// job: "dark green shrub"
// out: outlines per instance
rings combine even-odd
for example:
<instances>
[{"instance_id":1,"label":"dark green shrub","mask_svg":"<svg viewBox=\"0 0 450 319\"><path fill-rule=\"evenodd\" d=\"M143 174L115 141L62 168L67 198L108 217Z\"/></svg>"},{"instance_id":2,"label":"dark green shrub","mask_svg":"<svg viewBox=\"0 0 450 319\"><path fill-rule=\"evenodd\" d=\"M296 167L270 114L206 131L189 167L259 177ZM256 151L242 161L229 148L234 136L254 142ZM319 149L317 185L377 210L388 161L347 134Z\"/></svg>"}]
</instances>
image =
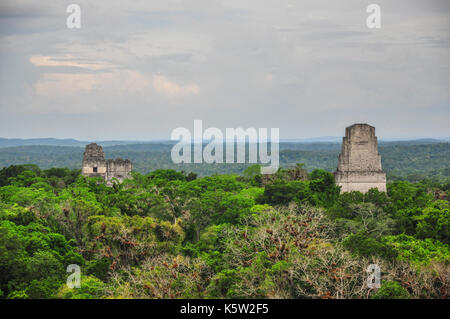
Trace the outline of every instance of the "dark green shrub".
<instances>
[{"instance_id":1,"label":"dark green shrub","mask_svg":"<svg viewBox=\"0 0 450 319\"><path fill-rule=\"evenodd\" d=\"M370 297L373 299L409 299L409 295L406 289L401 286L397 281L384 281L381 285L380 289L374 294Z\"/></svg>"}]
</instances>

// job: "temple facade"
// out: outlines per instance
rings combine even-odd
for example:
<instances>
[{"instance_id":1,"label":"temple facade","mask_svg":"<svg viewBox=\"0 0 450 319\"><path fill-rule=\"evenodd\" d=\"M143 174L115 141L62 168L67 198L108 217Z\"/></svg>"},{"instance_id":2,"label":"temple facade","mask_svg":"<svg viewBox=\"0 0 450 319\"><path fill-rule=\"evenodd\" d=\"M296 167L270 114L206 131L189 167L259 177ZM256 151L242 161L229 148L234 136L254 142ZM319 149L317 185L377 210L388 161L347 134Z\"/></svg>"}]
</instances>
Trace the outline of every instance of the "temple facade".
<instances>
[{"instance_id":1,"label":"temple facade","mask_svg":"<svg viewBox=\"0 0 450 319\"><path fill-rule=\"evenodd\" d=\"M114 179L116 179L120 182L129 177L129 175L132 170L132 164L130 160L126 159L124 160L120 158L113 160L105 160L104 152L101 146L94 143L92 143L86 146L83 158L82 167L82 175L90 177L102 177L106 181L108 185L112 185Z\"/></svg>"},{"instance_id":2,"label":"temple facade","mask_svg":"<svg viewBox=\"0 0 450 319\"><path fill-rule=\"evenodd\" d=\"M378 143L375 134L375 128L367 124L355 124L346 128L345 137L343 137L342 148L339 158L337 170L334 174L337 186L341 186L341 192L359 191L365 193L372 188L377 188L379 191L386 192L386 175L382 170L381 157L378 152Z\"/></svg>"}]
</instances>

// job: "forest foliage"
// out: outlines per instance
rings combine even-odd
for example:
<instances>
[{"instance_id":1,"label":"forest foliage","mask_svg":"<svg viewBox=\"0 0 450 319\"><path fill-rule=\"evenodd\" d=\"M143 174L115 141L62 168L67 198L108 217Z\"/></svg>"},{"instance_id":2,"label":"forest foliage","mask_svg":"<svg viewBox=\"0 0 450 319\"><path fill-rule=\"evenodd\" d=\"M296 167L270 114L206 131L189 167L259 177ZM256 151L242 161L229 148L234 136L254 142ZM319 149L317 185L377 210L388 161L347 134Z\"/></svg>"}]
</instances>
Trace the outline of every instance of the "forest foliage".
<instances>
[{"instance_id":1,"label":"forest foliage","mask_svg":"<svg viewBox=\"0 0 450 319\"><path fill-rule=\"evenodd\" d=\"M144 174L133 172L131 178L110 188L100 179L82 177L79 170L56 168L42 170L34 165L9 166L0 171L0 298L337 298L449 298L450 228L449 183L395 181L388 184L386 194L373 189L366 194L355 192L341 194L332 174L320 168L308 173L302 164L289 168L280 169L275 175L259 175L259 166L250 166L241 174L227 174L199 177L195 174L163 169ZM366 267L371 264L378 264L383 272L381 289L368 289ZM80 288L68 288L66 267L71 264L79 265L82 273Z\"/></svg>"},{"instance_id":2,"label":"forest foliage","mask_svg":"<svg viewBox=\"0 0 450 319\"><path fill-rule=\"evenodd\" d=\"M426 179L441 183L447 182L450 177L450 143L437 141L429 142L422 140L411 141L379 142L379 148L383 168L387 175L389 180L404 180L412 182L419 182ZM107 158L129 158L133 163L133 169L143 174L159 169L173 169L196 173L199 177L217 174L240 174L252 164L246 163L242 164L238 163L233 164L217 163L212 164L204 163L188 163L174 164L171 159L171 149L173 144L160 142L123 145L109 145L106 141L102 143ZM42 169L57 167L79 168L83 157L84 148L73 146L29 145L27 146L5 147L0 148L0 167L19 165L26 163L38 165ZM341 143L326 143L322 142L306 143L280 142L280 166L285 167L293 167L298 163L304 163L305 169L309 172L318 168L333 171L337 168L338 155L341 150Z\"/></svg>"}]
</instances>

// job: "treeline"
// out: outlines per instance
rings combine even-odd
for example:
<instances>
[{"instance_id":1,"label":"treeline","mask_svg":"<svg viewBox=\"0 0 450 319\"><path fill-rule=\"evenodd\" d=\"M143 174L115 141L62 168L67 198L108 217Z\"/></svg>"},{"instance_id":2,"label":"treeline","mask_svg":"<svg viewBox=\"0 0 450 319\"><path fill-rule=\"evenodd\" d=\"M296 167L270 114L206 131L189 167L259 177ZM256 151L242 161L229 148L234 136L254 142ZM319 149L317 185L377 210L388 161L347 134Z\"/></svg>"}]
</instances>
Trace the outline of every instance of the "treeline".
<instances>
[{"instance_id":1,"label":"treeline","mask_svg":"<svg viewBox=\"0 0 450 319\"><path fill-rule=\"evenodd\" d=\"M35 166L10 166L0 171L0 296L4 298L449 298L450 227L449 184L396 181L388 184L387 194L373 189L366 194L356 192L341 194L331 173L317 168L309 174L302 165L280 170L274 175L259 175L259 166L251 166L240 175L225 174L202 177L172 170L158 170L145 174L134 172L132 178L108 188L101 179L84 178L78 170L56 169L42 170ZM367 267L370 263L379 265L382 272L381 289L367 289ZM67 268L71 263L81 266L81 289L71 289L66 286Z\"/></svg>"},{"instance_id":2,"label":"treeline","mask_svg":"<svg viewBox=\"0 0 450 319\"><path fill-rule=\"evenodd\" d=\"M380 143L379 150L382 157L383 168L386 172L389 181L402 180L413 182L419 182L426 179L442 183L450 178L450 143L426 143L422 141L410 142L390 142ZM159 169L172 169L193 172L201 176L208 176L216 173L223 174L239 174L253 164L174 164L171 159L170 152L172 145L168 143L155 143L151 144L141 144L108 146L104 148L107 158L129 158L133 163L134 170L143 174L147 172ZM11 165L30 164L35 164L44 169L56 167L80 168L84 149L80 147L46 146L19 146L21 147L0 148L0 167L6 167ZM334 143L286 143L280 143L280 164L284 167L291 167L300 162L305 164L306 170L310 172L315 169L324 169L331 172L336 169L338 157L340 150L340 144Z\"/></svg>"}]
</instances>

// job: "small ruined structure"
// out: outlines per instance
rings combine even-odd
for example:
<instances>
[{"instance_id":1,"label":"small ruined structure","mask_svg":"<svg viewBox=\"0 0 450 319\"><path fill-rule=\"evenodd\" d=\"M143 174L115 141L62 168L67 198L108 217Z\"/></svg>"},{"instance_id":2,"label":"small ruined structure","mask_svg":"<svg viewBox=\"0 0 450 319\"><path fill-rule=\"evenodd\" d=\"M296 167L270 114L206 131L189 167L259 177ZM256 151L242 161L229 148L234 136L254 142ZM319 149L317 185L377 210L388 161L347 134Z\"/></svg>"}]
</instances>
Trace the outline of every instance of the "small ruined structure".
<instances>
[{"instance_id":1,"label":"small ruined structure","mask_svg":"<svg viewBox=\"0 0 450 319\"><path fill-rule=\"evenodd\" d=\"M86 145L82 165L82 175L90 177L101 177L106 180L108 185L112 185L113 181L113 178L115 178L120 182L129 177L129 175L132 169L132 164L130 160L126 159L124 160L120 158L113 160L105 160L104 152L101 146L100 146L95 143L90 144Z\"/></svg>"},{"instance_id":2,"label":"small ruined structure","mask_svg":"<svg viewBox=\"0 0 450 319\"><path fill-rule=\"evenodd\" d=\"M341 187L341 192L359 191L365 193L372 188L377 188L379 191L386 192L386 174L382 171L381 158L378 152L378 143L375 134L375 128L367 124L355 124L346 128L345 138L343 136L342 148L338 164L337 171L334 173L337 185Z\"/></svg>"}]
</instances>

